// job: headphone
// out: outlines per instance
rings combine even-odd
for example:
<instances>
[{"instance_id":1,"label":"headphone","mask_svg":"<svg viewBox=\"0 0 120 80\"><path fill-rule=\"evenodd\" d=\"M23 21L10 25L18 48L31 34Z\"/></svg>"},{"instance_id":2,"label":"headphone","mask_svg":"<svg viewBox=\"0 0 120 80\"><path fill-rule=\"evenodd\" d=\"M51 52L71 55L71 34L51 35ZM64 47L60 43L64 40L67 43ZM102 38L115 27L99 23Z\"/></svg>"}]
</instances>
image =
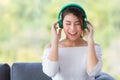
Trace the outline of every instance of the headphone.
<instances>
[{"instance_id":1,"label":"headphone","mask_svg":"<svg viewBox=\"0 0 120 80\"><path fill-rule=\"evenodd\" d=\"M73 4L68 4L63 7L60 11L58 15L58 24L60 28L63 28L63 23L61 18L62 12L66 9L70 7L75 7L79 9L81 12L82 10L84 20L83 21L83 29L86 29L87 27L87 16L84 10L80 5L76 4L71 3Z\"/></svg>"}]
</instances>

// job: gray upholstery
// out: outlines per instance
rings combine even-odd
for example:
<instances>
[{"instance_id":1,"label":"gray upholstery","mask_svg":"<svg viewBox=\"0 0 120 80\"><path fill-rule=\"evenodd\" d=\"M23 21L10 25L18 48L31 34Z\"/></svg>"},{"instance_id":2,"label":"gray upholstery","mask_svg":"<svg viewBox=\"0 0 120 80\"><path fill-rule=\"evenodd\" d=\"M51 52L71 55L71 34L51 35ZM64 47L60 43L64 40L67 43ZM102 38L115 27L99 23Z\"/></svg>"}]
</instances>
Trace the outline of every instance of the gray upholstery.
<instances>
[{"instance_id":1,"label":"gray upholstery","mask_svg":"<svg viewBox=\"0 0 120 80\"><path fill-rule=\"evenodd\" d=\"M5 63L6 64L0 64L0 80L10 80L10 69L9 65Z\"/></svg>"},{"instance_id":2,"label":"gray upholstery","mask_svg":"<svg viewBox=\"0 0 120 80\"><path fill-rule=\"evenodd\" d=\"M12 65L11 74L11 80L51 80L51 78L50 78L46 75L43 73L42 68L42 67L41 63L15 63Z\"/></svg>"},{"instance_id":3,"label":"gray upholstery","mask_svg":"<svg viewBox=\"0 0 120 80\"><path fill-rule=\"evenodd\" d=\"M96 79L94 80L115 80L112 76L106 73L102 72L97 76L96 75Z\"/></svg>"},{"instance_id":4,"label":"gray upholstery","mask_svg":"<svg viewBox=\"0 0 120 80\"><path fill-rule=\"evenodd\" d=\"M10 68L8 64L0 64L0 80L53 80L51 78L44 74L42 70L42 66L41 63L13 63L13 64L11 70ZM106 73L101 72L98 76L95 77L95 80L115 80L112 76ZM10 69L11 71L11 75L10 73Z\"/></svg>"},{"instance_id":5,"label":"gray upholstery","mask_svg":"<svg viewBox=\"0 0 120 80\"><path fill-rule=\"evenodd\" d=\"M41 63L14 63L11 70L11 80L51 80L51 78L50 78L46 75L44 74L42 70L42 66ZM100 73L97 77L96 75L96 80L115 80L113 77L108 74L101 72L103 73Z\"/></svg>"}]
</instances>

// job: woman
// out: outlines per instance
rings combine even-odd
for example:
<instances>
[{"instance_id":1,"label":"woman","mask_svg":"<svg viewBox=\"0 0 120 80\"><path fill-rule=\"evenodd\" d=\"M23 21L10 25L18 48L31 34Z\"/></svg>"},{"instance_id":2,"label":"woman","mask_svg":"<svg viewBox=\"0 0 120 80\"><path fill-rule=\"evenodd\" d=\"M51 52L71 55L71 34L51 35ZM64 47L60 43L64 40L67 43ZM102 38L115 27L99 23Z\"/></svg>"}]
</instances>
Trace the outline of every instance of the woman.
<instances>
[{"instance_id":1,"label":"woman","mask_svg":"<svg viewBox=\"0 0 120 80\"><path fill-rule=\"evenodd\" d=\"M43 62L42 61L43 68L43 72L49 76L52 77L52 80L95 80L95 76L97 76L100 72L102 67L101 50L100 45L96 44L93 39L94 29L92 25L89 21L86 21L86 15L84 9L80 6L76 4L68 4L68 5L62 8L60 12L58 17L58 21L53 24L52 27L52 40L51 44L48 44L45 49L44 51ZM63 40L60 40L62 31L63 29L66 36ZM59 29L57 26L58 23L61 28ZM62 19L59 19L60 18ZM84 39L85 38L87 39Z\"/></svg>"}]
</instances>

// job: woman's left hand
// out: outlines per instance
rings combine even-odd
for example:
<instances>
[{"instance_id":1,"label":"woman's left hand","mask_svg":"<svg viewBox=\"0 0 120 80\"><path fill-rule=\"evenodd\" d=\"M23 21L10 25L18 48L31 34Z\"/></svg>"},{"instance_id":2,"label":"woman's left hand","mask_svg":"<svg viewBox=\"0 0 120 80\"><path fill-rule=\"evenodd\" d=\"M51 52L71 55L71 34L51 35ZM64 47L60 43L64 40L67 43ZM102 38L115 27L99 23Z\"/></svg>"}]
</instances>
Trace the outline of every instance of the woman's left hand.
<instances>
[{"instance_id":1,"label":"woman's left hand","mask_svg":"<svg viewBox=\"0 0 120 80\"><path fill-rule=\"evenodd\" d=\"M88 31L87 34L87 41L89 41L93 40L94 29L92 24L88 21L87 22Z\"/></svg>"}]
</instances>

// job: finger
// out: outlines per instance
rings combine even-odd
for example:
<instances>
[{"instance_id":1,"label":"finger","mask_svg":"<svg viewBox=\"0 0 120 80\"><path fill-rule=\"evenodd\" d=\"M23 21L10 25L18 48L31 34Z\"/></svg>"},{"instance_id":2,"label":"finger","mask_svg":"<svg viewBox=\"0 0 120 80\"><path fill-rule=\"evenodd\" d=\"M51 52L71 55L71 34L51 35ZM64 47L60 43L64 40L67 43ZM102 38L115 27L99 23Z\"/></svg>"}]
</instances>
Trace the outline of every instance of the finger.
<instances>
[{"instance_id":1,"label":"finger","mask_svg":"<svg viewBox=\"0 0 120 80\"><path fill-rule=\"evenodd\" d=\"M88 31L94 30L93 26L92 25L88 23L87 25L88 29Z\"/></svg>"},{"instance_id":2,"label":"finger","mask_svg":"<svg viewBox=\"0 0 120 80\"><path fill-rule=\"evenodd\" d=\"M57 20L56 22L52 24L55 26L58 24L58 21Z\"/></svg>"},{"instance_id":3,"label":"finger","mask_svg":"<svg viewBox=\"0 0 120 80\"><path fill-rule=\"evenodd\" d=\"M61 34L62 30L63 29L59 29L58 35L59 34Z\"/></svg>"},{"instance_id":4,"label":"finger","mask_svg":"<svg viewBox=\"0 0 120 80\"><path fill-rule=\"evenodd\" d=\"M91 25L92 28L93 26L90 21L87 21L88 25Z\"/></svg>"},{"instance_id":5,"label":"finger","mask_svg":"<svg viewBox=\"0 0 120 80\"><path fill-rule=\"evenodd\" d=\"M92 30L93 29L93 25L88 21L87 20L87 25L89 30Z\"/></svg>"},{"instance_id":6,"label":"finger","mask_svg":"<svg viewBox=\"0 0 120 80\"><path fill-rule=\"evenodd\" d=\"M52 30L54 30L58 29L57 24L58 24L58 20L57 22L53 23L52 28Z\"/></svg>"},{"instance_id":7,"label":"finger","mask_svg":"<svg viewBox=\"0 0 120 80\"><path fill-rule=\"evenodd\" d=\"M91 30L95 29L90 25L88 25L88 29Z\"/></svg>"},{"instance_id":8,"label":"finger","mask_svg":"<svg viewBox=\"0 0 120 80\"><path fill-rule=\"evenodd\" d=\"M90 25L89 27L89 31L90 33L94 31L94 30Z\"/></svg>"}]
</instances>

